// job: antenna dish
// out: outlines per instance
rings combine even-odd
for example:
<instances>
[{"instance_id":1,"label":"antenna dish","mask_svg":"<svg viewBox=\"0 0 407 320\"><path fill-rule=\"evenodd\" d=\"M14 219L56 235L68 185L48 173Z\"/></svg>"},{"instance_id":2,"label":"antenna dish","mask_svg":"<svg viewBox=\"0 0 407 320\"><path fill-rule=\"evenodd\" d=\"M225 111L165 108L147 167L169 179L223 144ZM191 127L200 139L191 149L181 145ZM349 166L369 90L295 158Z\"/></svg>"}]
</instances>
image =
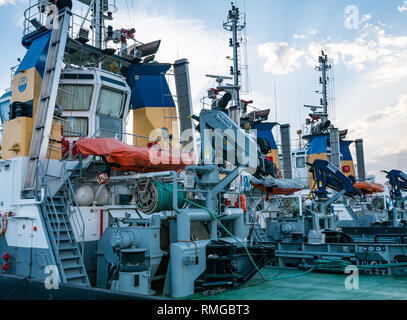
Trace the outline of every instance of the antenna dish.
<instances>
[{"instance_id":1,"label":"antenna dish","mask_svg":"<svg viewBox=\"0 0 407 320\"><path fill-rule=\"evenodd\" d=\"M314 112L318 109L323 109L323 108L322 106L318 106L304 105L304 107L309 108Z\"/></svg>"},{"instance_id":2,"label":"antenna dish","mask_svg":"<svg viewBox=\"0 0 407 320\"><path fill-rule=\"evenodd\" d=\"M206 74L205 76L209 78L219 79L226 80L230 80L234 78L229 76L214 75Z\"/></svg>"}]
</instances>

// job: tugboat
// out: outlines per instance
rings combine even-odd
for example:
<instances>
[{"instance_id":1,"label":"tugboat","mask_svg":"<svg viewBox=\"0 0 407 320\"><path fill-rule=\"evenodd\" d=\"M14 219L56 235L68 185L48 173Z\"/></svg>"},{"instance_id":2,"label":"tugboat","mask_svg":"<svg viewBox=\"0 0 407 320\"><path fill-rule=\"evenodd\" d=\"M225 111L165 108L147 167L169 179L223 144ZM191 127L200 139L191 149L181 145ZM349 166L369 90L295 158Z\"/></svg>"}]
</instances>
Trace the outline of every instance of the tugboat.
<instances>
[{"instance_id":1,"label":"tugboat","mask_svg":"<svg viewBox=\"0 0 407 320\"><path fill-rule=\"evenodd\" d=\"M331 68L328 56L322 51L318 60L319 64L315 69L321 73L320 81L322 98L320 106L304 106L312 110L306 123L308 131L304 134L299 132L301 138L307 141L303 147L287 154L294 156L292 160L288 157L281 157L283 167L287 168L291 174L309 187L290 196L276 196L270 199L266 220L266 236L275 246L275 257L279 266L313 267L322 272L343 272L346 265L357 265L362 272L378 274L399 275L406 274L405 256L400 249L405 248L404 238L407 230L404 224L405 211L401 191L405 190L405 174L395 169L386 173L393 191L386 194L384 186L366 180L362 139L356 140L357 175L349 147L353 141L346 140L347 130L340 130L331 123L328 116L328 72ZM376 249L374 254L368 252ZM288 160L289 166L284 166Z\"/></svg>"},{"instance_id":2,"label":"tugboat","mask_svg":"<svg viewBox=\"0 0 407 320\"><path fill-rule=\"evenodd\" d=\"M225 203L224 198L236 196L235 181L247 170L265 174L267 160L258 151L257 141L247 132L240 129L238 87L233 85L233 106L226 110L202 110L199 116L193 116L187 60L182 59L172 63L157 63L154 57L160 46L160 40L142 43L135 39L135 29L115 29L109 24L118 8L106 0L78 0L88 8L84 17L65 6L61 8L42 0L25 10L22 44L28 50L13 74L12 87L1 99L1 114L3 133L0 167L0 255L2 259L0 277L0 299L73 299L182 297L214 288L233 288L244 284L272 258L272 247L249 240L255 221L255 211L246 209L241 197L236 203ZM202 138L207 131L228 130L243 136L243 148L236 141L231 143L244 157L228 168L215 162L211 150L216 150L209 139L202 139L199 161L195 161L193 134L180 141L180 132L196 130L192 120L198 121ZM227 24L235 34L239 15L238 8L232 5ZM175 103L166 78L170 69L175 78L177 104ZM126 124L131 113L133 124ZM236 36L232 47L237 48ZM234 50L234 62L238 58Z\"/></svg>"},{"instance_id":3,"label":"tugboat","mask_svg":"<svg viewBox=\"0 0 407 320\"><path fill-rule=\"evenodd\" d=\"M96 283L98 241L108 226L111 210L105 206L129 204L130 193L110 190L105 181L100 184L85 181L84 172L104 165L102 161L82 158L77 145L78 141L88 137L105 137L143 147L153 143L148 136L154 128L163 129L172 142L173 131L178 132L177 110L165 76L172 64L155 62L155 55L160 46L160 40L144 44L134 38L135 29L115 29L109 24L117 10L114 1L75 1L87 7L86 15L82 16L70 10L70 6L58 7L46 1L40 1L28 7L24 13L24 32L21 44L28 50L19 65L12 70L12 86L0 99L0 111L2 126L2 145L0 166L2 175L1 224L0 251L3 256L1 278L12 290L11 278L22 277L32 282L33 287L37 287L36 281L43 281L53 269L61 285L68 284L79 285L89 288ZM67 289L68 295L73 290L77 298L89 298L98 294L88 290L82 291ZM126 133L127 116L131 113L134 120L131 134ZM178 61L177 67L186 68L187 60ZM16 296L23 299L29 296ZM1 292L7 296L7 290Z\"/></svg>"}]
</instances>

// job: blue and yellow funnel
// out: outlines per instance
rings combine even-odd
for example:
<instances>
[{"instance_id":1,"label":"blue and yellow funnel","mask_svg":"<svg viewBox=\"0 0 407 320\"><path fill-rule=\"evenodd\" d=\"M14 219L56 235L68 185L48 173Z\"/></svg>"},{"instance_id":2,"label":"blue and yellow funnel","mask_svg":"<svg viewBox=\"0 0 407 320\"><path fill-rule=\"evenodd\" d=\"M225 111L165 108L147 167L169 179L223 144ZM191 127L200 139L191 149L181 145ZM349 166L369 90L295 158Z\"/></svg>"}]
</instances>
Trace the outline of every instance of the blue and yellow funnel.
<instances>
[{"instance_id":1,"label":"blue and yellow funnel","mask_svg":"<svg viewBox=\"0 0 407 320\"><path fill-rule=\"evenodd\" d=\"M257 130L257 137L266 139L270 144L271 148L271 150L268 154L267 156L271 158L272 161L276 166L280 173L281 172L281 168L280 164L278 148L275 140L274 137L272 130L277 124L278 123L256 123L252 125L252 129Z\"/></svg>"},{"instance_id":2,"label":"blue and yellow funnel","mask_svg":"<svg viewBox=\"0 0 407 320\"><path fill-rule=\"evenodd\" d=\"M128 83L131 89L131 94L130 107L133 111L133 134L140 136L149 137L153 130L165 128L168 132L168 134L173 136L173 139L179 139L179 124L176 107L166 79L165 75L170 68L172 64L148 64L144 65L136 65L132 66L125 72L127 77ZM146 147L149 143L149 139L137 138L137 145ZM136 145L136 136L133 140L133 144Z\"/></svg>"},{"instance_id":3,"label":"blue and yellow funnel","mask_svg":"<svg viewBox=\"0 0 407 320\"><path fill-rule=\"evenodd\" d=\"M307 162L312 163L317 159L328 160L327 148L328 146L328 134L320 134L322 135L307 136L306 139L309 140L309 146L307 154ZM342 158L341 161L341 166L340 170L347 176L355 176L355 170L352 156L349 147L353 141L340 140L340 150ZM314 181L311 173L309 173L309 187L312 187Z\"/></svg>"},{"instance_id":4,"label":"blue and yellow funnel","mask_svg":"<svg viewBox=\"0 0 407 320\"><path fill-rule=\"evenodd\" d=\"M323 134L321 135L308 136L306 140L309 140L309 147L307 153L307 162L312 164L315 160L319 159L324 160L328 160L327 150L328 142L328 134ZM314 181L313 177L311 173L308 173L308 183L310 188L314 185Z\"/></svg>"},{"instance_id":5,"label":"blue and yellow funnel","mask_svg":"<svg viewBox=\"0 0 407 320\"><path fill-rule=\"evenodd\" d=\"M2 159L9 159L24 156L28 156L29 153L34 122L40 95L44 71L46 63L49 44L51 34L51 30L39 34L35 37L27 44L28 50L21 63L13 76L10 112L9 116L10 120L4 123L2 150ZM61 124L54 123L50 143L58 148L49 148L48 153L48 158L53 159L60 159L61 154L60 149L61 131Z\"/></svg>"},{"instance_id":6,"label":"blue and yellow funnel","mask_svg":"<svg viewBox=\"0 0 407 320\"><path fill-rule=\"evenodd\" d=\"M355 173L355 169L353 159L349 148L353 141L347 141L341 140L340 143L340 151L342 155L341 167L341 171L347 176L351 176L356 177Z\"/></svg>"}]
</instances>

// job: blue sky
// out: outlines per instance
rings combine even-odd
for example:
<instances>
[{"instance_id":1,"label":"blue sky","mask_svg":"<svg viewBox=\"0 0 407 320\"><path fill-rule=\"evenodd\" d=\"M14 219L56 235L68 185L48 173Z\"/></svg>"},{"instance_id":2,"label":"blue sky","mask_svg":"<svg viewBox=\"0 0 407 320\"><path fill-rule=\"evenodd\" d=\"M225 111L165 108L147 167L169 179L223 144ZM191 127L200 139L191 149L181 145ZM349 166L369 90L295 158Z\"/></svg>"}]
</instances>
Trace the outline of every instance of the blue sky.
<instances>
[{"instance_id":1,"label":"blue sky","mask_svg":"<svg viewBox=\"0 0 407 320\"><path fill-rule=\"evenodd\" d=\"M306 111L302 104L318 104L318 73L313 70L319 51L323 48L334 60L336 125L341 129L349 128L349 139L363 138L365 142L366 161L369 173L376 174L379 180L384 180L379 170L396 168L407 170L407 95L406 87L407 69L407 1L397 0L238 0L237 4L242 10L246 7L249 74L251 93L257 107L272 108L271 121L275 120L274 104L277 103L277 120L281 123L291 123L293 136L305 119ZM115 15L114 26L127 27L133 26L137 29L136 38L144 42L162 39L158 60L172 62L176 59L184 57L189 59L195 110L199 111L199 99L213 83L204 77L206 73L227 74L229 62L224 58L232 53L227 45L229 34L223 30L222 25L230 6L229 0L143 0L116 0L120 10ZM8 31L0 33L0 41L6 49L1 51L0 68L0 90L8 86L10 67L16 63L16 58L24 55L25 50L20 43L22 31L22 13L29 0L0 0L0 29ZM359 25L356 29L346 28L345 12L347 7L357 8ZM80 10L81 6L74 0L75 9ZM274 95L274 85L277 89L277 101Z\"/></svg>"}]
</instances>

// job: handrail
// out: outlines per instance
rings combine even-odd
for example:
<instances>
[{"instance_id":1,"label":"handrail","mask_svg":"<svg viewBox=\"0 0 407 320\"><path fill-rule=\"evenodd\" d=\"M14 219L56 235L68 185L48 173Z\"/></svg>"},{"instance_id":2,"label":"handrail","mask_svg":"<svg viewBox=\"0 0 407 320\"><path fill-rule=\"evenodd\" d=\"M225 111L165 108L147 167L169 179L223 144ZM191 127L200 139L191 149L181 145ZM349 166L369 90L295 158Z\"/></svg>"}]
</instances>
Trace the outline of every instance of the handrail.
<instances>
[{"instance_id":1,"label":"handrail","mask_svg":"<svg viewBox=\"0 0 407 320\"><path fill-rule=\"evenodd\" d=\"M44 198L42 202L43 204L43 209L47 210L46 209L48 203L51 203L54 214L56 218L56 222L55 223L55 218L52 218L54 224L57 224L57 237L55 240L55 236L50 238L54 245L56 249L59 248L60 238L60 230L61 222L58 215L52 195L49 190L49 186L46 180L46 175L45 170L41 162L42 161L37 161L37 169L37 173L41 173L41 178L43 185L44 194ZM51 228L50 232L52 233L52 226L50 221L51 221L49 215L45 214L44 217L48 223ZM55 253L59 261L59 250L54 250L56 251ZM38 170L39 168L40 170L39 172Z\"/></svg>"},{"instance_id":2,"label":"handrail","mask_svg":"<svg viewBox=\"0 0 407 320\"><path fill-rule=\"evenodd\" d=\"M72 215L75 227L80 240L81 240L81 247L82 259L84 255L84 246L85 238L84 240L85 232L85 222L77 200L75 192L69 176L65 166L66 162L64 162L64 174L67 182L66 186L68 190L69 198L70 198L69 205L70 205L76 209L76 214ZM79 232L80 224L82 225L81 232L80 234ZM78 217L79 215L80 220L79 222L78 219L79 221Z\"/></svg>"},{"instance_id":3,"label":"handrail","mask_svg":"<svg viewBox=\"0 0 407 320\"><path fill-rule=\"evenodd\" d=\"M67 205L72 206L76 209L76 213L79 217L75 216L73 220L75 228L80 240L82 241L81 246L81 250L82 256L84 253L84 244L85 226L85 222L83 216L79 207L72 183L68 174L65 165L64 168L64 176L66 184L65 185L68 193L65 195L69 196ZM41 174L45 192L43 201L51 204L55 214L57 221L58 228L57 232L58 236L55 244L59 247L60 238L59 240L60 228L61 222L57 213L54 202L53 197L49 190L49 186L46 180L46 175L42 163L38 161L39 165L38 166L41 170ZM68 211L68 208L66 207L67 212L69 217L71 217L71 210ZM78 219L80 218L80 222Z\"/></svg>"},{"instance_id":4,"label":"handrail","mask_svg":"<svg viewBox=\"0 0 407 320\"><path fill-rule=\"evenodd\" d=\"M106 36L107 32L106 26L95 21L92 17L88 17L89 11L83 16L79 10L71 10L71 21L70 25L69 36L73 39L77 38L81 29L91 30L89 37L91 44L95 46L99 43L101 49L105 49L107 46ZM24 36L38 29L30 22L34 19L37 19L40 24L43 25L47 18L47 13L42 12L42 7L48 5L52 5L52 2L45 0L40 0L29 7L24 11L23 32ZM121 33L120 38L126 38L129 47L142 45L144 43ZM110 48L113 44L116 50L120 50L120 43L112 43L109 44ZM102 39L96 39L98 38L96 33L98 29L100 29Z\"/></svg>"},{"instance_id":5,"label":"handrail","mask_svg":"<svg viewBox=\"0 0 407 320\"><path fill-rule=\"evenodd\" d=\"M60 249L60 243L61 225L64 224L67 231L69 241L77 245L80 252L79 257L83 265L85 233L85 222L77 201L73 186L65 166L63 175L64 179L64 184L60 188L65 188L64 193L64 206L64 215L66 214L64 221L61 221L59 213L56 209L54 199L47 182L45 170L41 161L37 161L37 173L40 177L36 181L34 190L38 190L39 186L43 192L41 198L41 205L44 211L44 218L48 227L50 236L49 237L52 244L54 253L64 281L66 281L65 275L62 268L61 262L61 258L59 253ZM71 236L68 227L68 223L72 225L76 232ZM57 226L56 231L56 235L54 234L51 223ZM78 235L79 241L81 241L80 247L74 235ZM76 209L75 214L72 216L72 206ZM50 215L47 211L50 207L53 211Z\"/></svg>"}]
</instances>

